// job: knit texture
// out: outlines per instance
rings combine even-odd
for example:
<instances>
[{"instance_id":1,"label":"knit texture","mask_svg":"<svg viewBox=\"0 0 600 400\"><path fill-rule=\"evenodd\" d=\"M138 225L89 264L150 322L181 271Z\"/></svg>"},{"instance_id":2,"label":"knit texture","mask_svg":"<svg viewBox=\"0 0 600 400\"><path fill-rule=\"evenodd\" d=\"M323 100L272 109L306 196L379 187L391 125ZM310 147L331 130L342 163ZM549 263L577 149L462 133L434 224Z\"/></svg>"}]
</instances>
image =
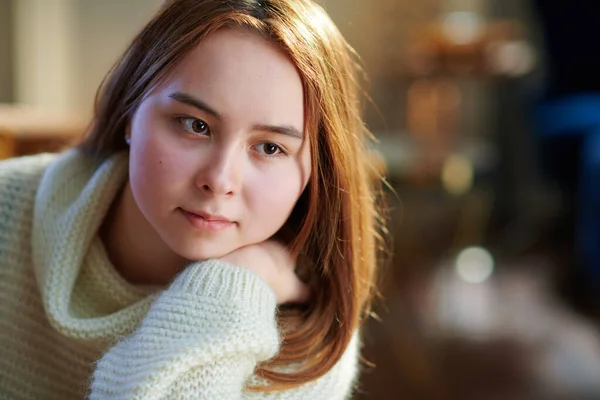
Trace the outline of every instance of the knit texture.
<instances>
[{"instance_id":1,"label":"knit texture","mask_svg":"<svg viewBox=\"0 0 600 400\"><path fill-rule=\"evenodd\" d=\"M252 373L256 366L278 354L281 336L276 324L276 298L269 286L252 272L217 260L192 263L166 288L139 287L128 283L114 269L97 234L104 218L127 177L127 155L118 154L101 163L91 161L73 149L59 155L43 155L0 161L0 399L129 399L344 399L350 396L357 372L358 342L356 335L339 363L319 380L283 392L259 393L246 390L247 386L262 381Z\"/></svg>"}]
</instances>

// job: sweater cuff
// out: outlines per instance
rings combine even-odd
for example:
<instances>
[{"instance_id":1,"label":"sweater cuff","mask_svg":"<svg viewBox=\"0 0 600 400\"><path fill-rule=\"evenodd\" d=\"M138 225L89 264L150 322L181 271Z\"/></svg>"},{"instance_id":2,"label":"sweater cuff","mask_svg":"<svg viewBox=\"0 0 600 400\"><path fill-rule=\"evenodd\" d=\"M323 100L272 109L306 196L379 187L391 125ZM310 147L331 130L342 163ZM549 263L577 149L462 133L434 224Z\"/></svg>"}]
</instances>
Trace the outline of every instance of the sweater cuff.
<instances>
[{"instance_id":1,"label":"sweater cuff","mask_svg":"<svg viewBox=\"0 0 600 400\"><path fill-rule=\"evenodd\" d=\"M191 264L175 278L168 290L188 293L215 300L217 302L232 303L241 308L251 308L251 311L272 316L277 304L275 294L266 282L256 274L244 268L230 264L220 260L211 259L206 261Z\"/></svg>"}]
</instances>

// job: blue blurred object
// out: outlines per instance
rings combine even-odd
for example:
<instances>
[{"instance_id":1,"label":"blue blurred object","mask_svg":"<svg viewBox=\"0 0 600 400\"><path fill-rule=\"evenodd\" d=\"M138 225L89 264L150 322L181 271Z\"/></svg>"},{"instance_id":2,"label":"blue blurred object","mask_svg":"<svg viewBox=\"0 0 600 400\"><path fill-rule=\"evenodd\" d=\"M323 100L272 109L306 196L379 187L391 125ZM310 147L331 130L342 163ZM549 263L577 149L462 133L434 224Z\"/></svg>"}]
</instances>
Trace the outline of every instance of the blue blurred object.
<instances>
[{"instance_id":1,"label":"blue blurred object","mask_svg":"<svg viewBox=\"0 0 600 400\"><path fill-rule=\"evenodd\" d=\"M584 274L593 279L592 287L600 288L600 94L575 94L568 96L546 101L539 106L538 121L539 133L545 138L555 138L567 135L581 135L581 148L579 162L579 177L576 224L576 252L580 258L585 270Z\"/></svg>"}]
</instances>

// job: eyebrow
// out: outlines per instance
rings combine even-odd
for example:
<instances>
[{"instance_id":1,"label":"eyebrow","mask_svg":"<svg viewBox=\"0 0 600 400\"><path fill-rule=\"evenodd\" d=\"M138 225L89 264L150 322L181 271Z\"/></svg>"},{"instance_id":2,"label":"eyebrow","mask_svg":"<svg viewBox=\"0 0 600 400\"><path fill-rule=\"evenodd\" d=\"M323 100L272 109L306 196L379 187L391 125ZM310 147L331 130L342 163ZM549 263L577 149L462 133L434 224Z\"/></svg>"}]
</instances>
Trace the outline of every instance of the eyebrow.
<instances>
[{"instance_id":1,"label":"eyebrow","mask_svg":"<svg viewBox=\"0 0 600 400\"><path fill-rule=\"evenodd\" d=\"M187 93L179 92L173 92L168 97L173 99L177 101L191 106L195 108L205 112L211 115L220 120L222 119L221 114L216 111L199 99Z\"/></svg>"},{"instance_id":2,"label":"eyebrow","mask_svg":"<svg viewBox=\"0 0 600 400\"><path fill-rule=\"evenodd\" d=\"M168 97L180 102L191 106L199 110L207 113L219 120L223 119L222 115L201 100L190 94L182 92L175 92L168 95ZM301 131L293 126L278 126L258 124L253 126L253 130L281 134L302 140L304 136Z\"/></svg>"},{"instance_id":3,"label":"eyebrow","mask_svg":"<svg viewBox=\"0 0 600 400\"><path fill-rule=\"evenodd\" d=\"M299 139L303 139L303 134L296 128L292 126L282 126L260 125L253 126L253 130L261 131L280 134L286 135L295 138Z\"/></svg>"}]
</instances>

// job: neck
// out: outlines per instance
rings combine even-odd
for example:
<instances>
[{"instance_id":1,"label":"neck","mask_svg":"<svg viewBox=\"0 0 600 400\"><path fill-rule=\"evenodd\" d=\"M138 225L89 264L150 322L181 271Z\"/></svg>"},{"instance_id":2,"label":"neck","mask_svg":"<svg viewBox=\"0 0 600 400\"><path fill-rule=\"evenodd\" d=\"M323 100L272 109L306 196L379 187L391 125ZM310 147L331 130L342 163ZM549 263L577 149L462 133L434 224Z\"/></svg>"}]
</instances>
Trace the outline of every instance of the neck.
<instances>
[{"instance_id":1,"label":"neck","mask_svg":"<svg viewBox=\"0 0 600 400\"><path fill-rule=\"evenodd\" d=\"M190 262L178 255L170 249L142 214L137 206L128 181L112 206L102 228L101 234L108 256L121 276L131 283L136 284L159 285L166 285Z\"/></svg>"}]
</instances>

